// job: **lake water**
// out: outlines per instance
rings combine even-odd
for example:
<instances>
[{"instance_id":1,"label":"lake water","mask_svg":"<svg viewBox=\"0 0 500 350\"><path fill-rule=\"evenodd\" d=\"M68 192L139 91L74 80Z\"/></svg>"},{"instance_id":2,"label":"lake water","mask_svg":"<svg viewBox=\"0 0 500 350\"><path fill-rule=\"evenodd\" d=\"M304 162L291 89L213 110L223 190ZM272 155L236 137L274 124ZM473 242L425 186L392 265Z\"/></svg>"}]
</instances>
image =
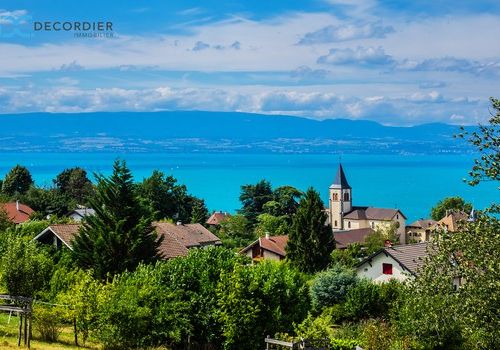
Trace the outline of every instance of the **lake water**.
<instances>
[{"instance_id":1,"label":"lake water","mask_svg":"<svg viewBox=\"0 0 500 350\"><path fill-rule=\"evenodd\" d=\"M268 179L274 186L291 185L303 190L311 186L320 192L324 202L328 197L328 188L336 173L339 159L337 155L313 154L214 154L185 153L181 154L166 153L156 154L132 153L123 154L105 153L0 153L0 175L1 179L17 163L28 167L38 185L51 185L51 181L62 169L78 166L85 168L90 173L96 172L107 174L111 173L112 163L117 158L125 159L137 181L149 176L154 169L158 169L177 178L179 182L187 185L189 192L205 200L210 210L223 210L233 212L241 206L238 199L241 185L256 182L261 179ZM488 183L475 187L468 186L463 181L472 165L472 156L448 155L405 156L401 155L342 155L342 163L348 180L353 190L353 204L391 208L398 207L405 213L409 221L428 216L431 207L439 200L447 196L458 195L473 203L476 208L481 209L498 200L498 184Z\"/></svg>"}]
</instances>

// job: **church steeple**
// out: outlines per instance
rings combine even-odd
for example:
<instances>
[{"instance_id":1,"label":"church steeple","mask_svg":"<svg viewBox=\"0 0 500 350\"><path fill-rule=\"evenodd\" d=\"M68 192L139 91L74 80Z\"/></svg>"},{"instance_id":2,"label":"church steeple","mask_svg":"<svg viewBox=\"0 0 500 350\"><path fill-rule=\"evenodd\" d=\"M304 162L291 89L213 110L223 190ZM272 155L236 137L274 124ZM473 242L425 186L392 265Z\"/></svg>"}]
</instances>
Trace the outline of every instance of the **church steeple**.
<instances>
[{"instance_id":1,"label":"church steeple","mask_svg":"<svg viewBox=\"0 0 500 350\"><path fill-rule=\"evenodd\" d=\"M339 162L339 166L334 181L329 189L329 206L330 222L333 230L341 230L345 229L344 224L344 215L352 210L352 189L348 182L342 166Z\"/></svg>"},{"instance_id":2,"label":"church steeple","mask_svg":"<svg viewBox=\"0 0 500 350\"><path fill-rule=\"evenodd\" d=\"M339 163L339 165L337 173L333 183L330 188L334 188L351 189L351 188L347 180L341 163Z\"/></svg>"}]
</instances>

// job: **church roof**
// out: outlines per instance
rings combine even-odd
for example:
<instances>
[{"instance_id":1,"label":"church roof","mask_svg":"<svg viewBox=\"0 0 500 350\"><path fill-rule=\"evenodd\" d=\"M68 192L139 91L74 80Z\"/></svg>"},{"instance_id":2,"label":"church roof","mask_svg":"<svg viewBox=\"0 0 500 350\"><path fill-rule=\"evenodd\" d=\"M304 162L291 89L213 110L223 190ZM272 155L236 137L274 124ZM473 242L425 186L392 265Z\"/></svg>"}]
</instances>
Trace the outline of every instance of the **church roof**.
<instances>
[{"instance_id":1,"label":"church roof","mask_svg":"<svg viewBox=\"0 0 500 350\"><path fill-rule=\"evenodd\" d=\"M354 206L352 210L344 215L344 219L359 220L379 220L388 221L393 220L395 216L399 213L406 219L406 217L400 210L396 209L392 209L371 207L362 207Z\"/></svg>"},{"instance_id":2,"label":"church roof","mask_svg":"<svg viewBox=\"0 0 500 350\"><path fill-rule=\"evenodd\" d=\"M351 189L351 188L347 180L341 164L339 164L339 167L336 176L332 185L330 186L336 188Z\"/></svg>"}]
</instances>

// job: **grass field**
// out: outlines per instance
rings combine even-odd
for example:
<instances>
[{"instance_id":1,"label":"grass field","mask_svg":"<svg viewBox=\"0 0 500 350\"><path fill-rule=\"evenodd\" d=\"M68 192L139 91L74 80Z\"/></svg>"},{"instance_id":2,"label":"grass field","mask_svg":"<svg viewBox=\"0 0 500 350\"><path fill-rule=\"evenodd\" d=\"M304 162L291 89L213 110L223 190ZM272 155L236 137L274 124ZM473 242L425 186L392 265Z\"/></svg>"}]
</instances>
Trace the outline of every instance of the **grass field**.
<instances>
[{"instance_id":1,"label":"grass field","mask_svg":"<svg viewBox=\"0 0 500 350\"><path fill-rule=\"evenodd\" d=\"M36 325L34 323L33 337L31 343L31 349L36 350L48 350L71 349L75 349L82 348L74 345L74 334L71 326L62 328L58 341L53 343L46 342L39 339L39 335L36 329ZM9 321L9 314L1 313L0 316L0 349L19 349L17 346L17 336L19 321L18 317L13 315ZM83 348L91 349L98 349L97 344L90 342ZM21 343L21 348L23 348L23 343Z\"/></svg>"}]
</instances>

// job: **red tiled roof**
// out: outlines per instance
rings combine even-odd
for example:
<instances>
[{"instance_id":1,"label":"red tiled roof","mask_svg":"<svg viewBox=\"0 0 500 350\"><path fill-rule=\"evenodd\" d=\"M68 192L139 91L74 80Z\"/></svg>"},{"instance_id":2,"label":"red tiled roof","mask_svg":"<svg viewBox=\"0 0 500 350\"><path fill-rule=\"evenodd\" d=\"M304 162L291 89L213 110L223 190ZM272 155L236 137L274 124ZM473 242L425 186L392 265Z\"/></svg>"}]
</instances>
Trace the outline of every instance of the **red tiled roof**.
<instances>
[{"instance_id":1,"label":"red tiled roof","mask_svg":"<svg viewBox=\"0 0 500 350\"><path fill-rule=\"evenodd\" d=\"M15 202L10 202L2 204L3 208L7 214L7 215L12 222L16 224L19 224L29 220L30 215L34 212L30 207L24 204Z\"/></svg>"},{"instance_id":2,"label":"red tiled roof","mask_svg":"<svg viewBox=\"0 0 500 350\"><path fill-rule=\"evenodd\" d=\"M286 257L286 247L288 240L288 235L280 235L276 236L269 236L269 238L261 237L245 248L239 252L244 253L253 247L258 244L262 248L275 253L282 257Z\"/></svg>"},{"instance_id":3,"label":"red tiled roof","mask_svg":"<svg viewBox=\"0 0 500 350\"><path fill-rule=\"evenodd\" d=\"M347 246L354 243L358 243L363 244L365 241L366 237L374 232L374 230L370 228L363 228L359 229L355 229L351 230L334 232L334 236L336 244L336 248L341 249L347 248Z\"/></svg>"},{"instance_id":4,"label":"red tiled roof","mask_svg":"<svg viewBox=\"0 0 500 350\"><path fill-rule=\"evenodd\" d=\"M221 222L225 220L231 216L229 213L225 212L222 212L218 211L220 212L215 212L207 219L206 224L211 225L220 225Z\"/></svg>"}]
</instances>

